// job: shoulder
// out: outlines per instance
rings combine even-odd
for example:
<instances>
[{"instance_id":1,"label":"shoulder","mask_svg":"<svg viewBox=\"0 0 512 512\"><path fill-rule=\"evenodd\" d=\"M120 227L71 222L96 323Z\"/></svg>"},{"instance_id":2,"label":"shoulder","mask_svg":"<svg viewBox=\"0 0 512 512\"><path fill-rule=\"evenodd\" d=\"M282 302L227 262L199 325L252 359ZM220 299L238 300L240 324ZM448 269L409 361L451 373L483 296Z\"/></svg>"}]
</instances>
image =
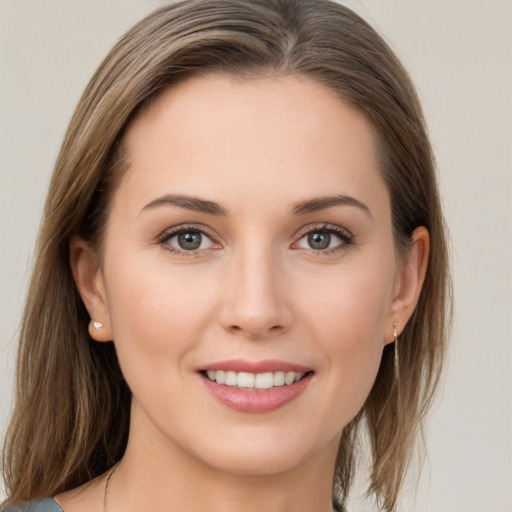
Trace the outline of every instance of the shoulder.
<instances>
[{"instance_id":1,"label":"shoulder","mask_svg":"<svg viewBox=\"0 0 512 512\"><path fill-rule=\"evenodd\" d=\"M27 502L22 504L8 504L1 506L0 504L0 512L63 512L63 509L51 498L46 499L42 500Z\"/></svg>"}]
</instances>

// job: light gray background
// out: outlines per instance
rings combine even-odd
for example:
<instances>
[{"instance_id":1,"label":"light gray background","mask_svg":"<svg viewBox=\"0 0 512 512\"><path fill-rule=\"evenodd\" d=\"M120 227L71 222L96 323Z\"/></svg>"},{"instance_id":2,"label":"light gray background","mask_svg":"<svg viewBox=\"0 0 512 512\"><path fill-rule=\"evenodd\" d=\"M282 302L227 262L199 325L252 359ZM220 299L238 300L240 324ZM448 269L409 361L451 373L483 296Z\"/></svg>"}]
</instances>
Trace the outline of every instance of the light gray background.
<instances>
[{"instance_id":1,"label":"light gray background","mask_svg":"<svg viewBox=\"0 0 512 512\"><path fill-rule=\"evenodd\" d=\"M369 19L385 36L409 69L422 99L439 163L442 193L453 242L456 314L444 395L432 417L429 430L429 463L423 472L415 502L411 491L403 503L404 512L512 512L512 156L512 0L351 0L345 2ZM0 0L0 391L0 430L5 426L11 406L16 334L46 187L69 118L88 79L113 43L130 25L159 4L156 0ZM353 511L375 510L368 505L355 505Z\"/></svg>"}]
</instances>

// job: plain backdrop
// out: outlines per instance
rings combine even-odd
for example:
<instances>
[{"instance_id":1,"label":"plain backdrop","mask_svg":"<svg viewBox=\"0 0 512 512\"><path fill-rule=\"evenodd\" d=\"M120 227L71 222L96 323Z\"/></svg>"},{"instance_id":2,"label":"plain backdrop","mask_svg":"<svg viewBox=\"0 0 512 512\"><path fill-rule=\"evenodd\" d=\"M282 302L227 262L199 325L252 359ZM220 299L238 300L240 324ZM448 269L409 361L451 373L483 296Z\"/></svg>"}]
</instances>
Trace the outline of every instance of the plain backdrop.
<instances>
[{"instance_id":1,"label":"plain backdrop","mask_svg":"<svg viewBox=\"0 0 512 512\"><path fill-rule=\"evenodd\" d=\"M417 494L408 491L402 510L409 512L512 512L512 120L512 0L356 0L344 2L366 17L386 38L408 68L420 92L438 160L442 194L452 238L456 309L449 364L443 394L429 424L429 459L421 478ZM86 83L110 47L128 27L159 4L156 0L0 0L0 431L4 429L11 409L17 330L47 184L68 121ZM352 511L377 510L370 504L353 503Z\"/></svg>"}]
</instances>

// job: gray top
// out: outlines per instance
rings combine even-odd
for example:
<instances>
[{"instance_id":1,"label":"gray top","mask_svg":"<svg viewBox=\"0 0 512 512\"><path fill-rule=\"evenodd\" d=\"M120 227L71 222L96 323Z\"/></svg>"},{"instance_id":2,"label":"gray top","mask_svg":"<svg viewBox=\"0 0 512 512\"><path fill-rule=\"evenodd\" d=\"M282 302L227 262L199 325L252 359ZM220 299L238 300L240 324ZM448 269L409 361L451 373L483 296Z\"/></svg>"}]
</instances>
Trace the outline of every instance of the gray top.
<instances>
[{"instance_id":1,"label":"gray top","mask_svg":"<svg viewBox=\"0 0 512 512\"><path fill-rule=\"evenodd\" d=\"M14 504L8 504L0 507L0 512L64 512L62 508L51 498L42 500L27 502L28 503L12 505Z\"/></svg>"},{"instance_id":2,"label":"gray top","mask_svg":"<svg viewBox=\"0 0 512 512\"><path fill-rule=\"evenodd\" d=\"M0 506L0 512L64 512L62 508L51 498L50 498L39 501L34 501L28 502L22 505L8 505ZM336 511L343 512L343 509L339 509L335 507Z\"/></svg>"}]
</instances>

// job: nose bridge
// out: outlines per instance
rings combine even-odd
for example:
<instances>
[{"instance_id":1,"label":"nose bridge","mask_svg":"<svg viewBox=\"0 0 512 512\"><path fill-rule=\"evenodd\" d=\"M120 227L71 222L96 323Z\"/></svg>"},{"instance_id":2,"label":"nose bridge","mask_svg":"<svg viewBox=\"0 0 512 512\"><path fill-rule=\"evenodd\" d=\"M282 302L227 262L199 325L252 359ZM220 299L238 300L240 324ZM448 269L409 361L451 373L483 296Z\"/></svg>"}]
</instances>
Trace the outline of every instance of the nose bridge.
<instances>
[{"instance_id":1,"label":"nose bridge","mask_svg":"<svg viewBox=\"0 0 512 512\"><path fill-rule=\"evenodd\" d=\"M280 258L269 244L246 244L234 249L227 271L225 297L222 314L222 321L226 329L253 338L269 336L286 330L290 324L291 314L285 298L285 292Z\"/></svg>"}]
</instances>

